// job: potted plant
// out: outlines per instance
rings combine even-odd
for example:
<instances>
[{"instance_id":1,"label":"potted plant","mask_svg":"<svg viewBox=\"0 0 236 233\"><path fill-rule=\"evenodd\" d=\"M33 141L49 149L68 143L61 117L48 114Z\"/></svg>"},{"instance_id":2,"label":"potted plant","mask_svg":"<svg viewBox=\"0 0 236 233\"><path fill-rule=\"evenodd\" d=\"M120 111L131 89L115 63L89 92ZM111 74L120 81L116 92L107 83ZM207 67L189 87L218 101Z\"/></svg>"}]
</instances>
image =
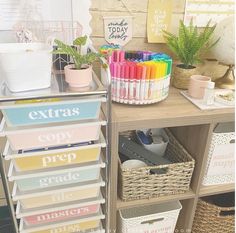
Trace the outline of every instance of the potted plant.
<instances>
[{"instance_id":1,"label":"potted plant","mask_svg":"<svg viewBox=\"0 0 236 233\"><path fill-rule=\"evenodd\" d=\"M212 47L218 42L220 38L214 41L210 41L216 26L216 24L210 27L210 21L206 24L205 28L201 31L198 30L197 26L193 26L193 22L192 19L189 26L185 26L182 20L180 20L179 25L178 36L166 31L163 31L166 41L167 45L170 49L177 57L181 63L173 67L173 85L178 88L183 89L188 89L189 77L192 75L197 73L196 64L202 61L201 60L202 53L208 51Z\"/></svg>"},{"instance_id":2,"label":"potted plant","mask_svg":"<svg viewBox=\"0 0 236 233\"><path fill-rule=\"evenodd\" d=\"M79 50L78 51L78 46L80 47L85 45L87 40L87 36L82 36L84 37L79 37L74 40L73 42L73 46L68 45L57 39L54 41L57 46L57 50L53 52L56 54L65 54L70 56L73 61L73 64L66 65L64 68L65 74L65 79L69 86L74 87L85 87L89 86L92 80L92 63L100 56L96 53L91 52L86 54L81 54Z\"/></svg>"}]
</instances>

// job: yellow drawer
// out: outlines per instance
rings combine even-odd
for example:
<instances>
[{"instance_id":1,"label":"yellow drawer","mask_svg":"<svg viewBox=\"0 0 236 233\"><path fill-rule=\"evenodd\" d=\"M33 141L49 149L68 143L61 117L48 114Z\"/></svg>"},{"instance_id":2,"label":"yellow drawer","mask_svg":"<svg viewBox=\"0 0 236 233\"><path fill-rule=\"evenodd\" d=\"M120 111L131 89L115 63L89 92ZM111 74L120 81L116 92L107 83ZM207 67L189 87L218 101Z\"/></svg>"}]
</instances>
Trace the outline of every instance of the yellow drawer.
<instances>
[{"instance_id":1,"label":"yellow drawer","mask_svg":"<svg viewBox=\"0 0 236 233\"><path fill-rule=\"evenodd\" d=\"M33 232L36 233L68 233L80 231L84 231L88 229L97 228L99 225L100 220L94 220L92 221L84 222L76 224L73 224L65 226L53 228L46 230Z\"/></svg>"},{"instance_id":2,"label":"yellow drawer","mask_svg":"<svg viewBox=\"0 0 236 233\"><path fill-rule=\"evenodd\" d=\"M76 164L93 161L98 160L100 153L100 148L98 147L96 148L91 148L87 149L75 148L69 151L65 151L54 153L54 151L48 151L48 153L30 157L23 157L15 158L14 160L14 164L16 168L16 170L21 171L35 170L37 169L50 168L68 165Z\"/></svg>"}]
</instances>

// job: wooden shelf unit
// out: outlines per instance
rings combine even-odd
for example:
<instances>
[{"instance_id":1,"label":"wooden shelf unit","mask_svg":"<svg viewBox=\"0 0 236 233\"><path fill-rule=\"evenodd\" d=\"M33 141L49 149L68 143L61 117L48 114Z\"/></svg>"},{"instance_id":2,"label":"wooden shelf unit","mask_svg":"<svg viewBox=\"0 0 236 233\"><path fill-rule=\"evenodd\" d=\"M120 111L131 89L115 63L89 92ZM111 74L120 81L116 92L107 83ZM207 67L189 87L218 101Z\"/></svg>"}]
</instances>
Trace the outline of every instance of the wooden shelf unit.
<instances>
[{"instance_id":1,"label":"wooden shelf unit","mask_svg":"<svg viewBox=\"0 0 236 233\"><path fill-rule=\"evenodd\" d=\"M119 209L130 208L136 206L140 206L157 203L163 203L172 200L179 200L183 206L183 208L178 219L177 228L180 232L191 232L192 225L198 199L202 196L224 193L234 191L234 184L217 186L202 186L202 181L206 167L208 152L214 128L217 123L224 122L234 122L234 109L225 109L205 111L200 110L181 95L178 90L174 88L170 88L170 92L168 98L161 103L145 106L141 106L127 105L115 103L112 104L112 129L111 152L111 194L110 198L111 206L111 212L110 227L111 231L116 229L116 214ZM118 180L118 140L120 132L130 130L152 128L162 128L167 126L181 143L189 152L196 161L195 167L191 183L191 190L183 194L161 197L143 200L137 200L124 202L117 196Z\"/></svg>"}]
</instances>

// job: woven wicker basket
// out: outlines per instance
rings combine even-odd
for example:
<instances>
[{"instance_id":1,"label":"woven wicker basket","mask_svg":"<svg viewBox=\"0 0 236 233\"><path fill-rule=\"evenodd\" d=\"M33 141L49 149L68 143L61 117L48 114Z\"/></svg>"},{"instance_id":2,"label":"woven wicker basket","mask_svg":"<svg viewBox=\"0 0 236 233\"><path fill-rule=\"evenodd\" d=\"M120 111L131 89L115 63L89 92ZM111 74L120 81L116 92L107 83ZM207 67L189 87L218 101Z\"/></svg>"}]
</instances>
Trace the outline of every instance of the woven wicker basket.
<instances>
[{"instance_id":1,"label":"woven wicker basket","mask_svg":"<svg viewBox=\"0 0 236 233\"><path fill-rule=\"evenodd\" d=\"M166 132L169 138L169 143L166 150L165 157L174 163L171 164L151 166L135 169L124 169L121 167L121 163L119 163L119 186L118 190L120 198L125 201L137 199L144 199L161 196L175 194L183 193L189 190L191 178L193 173L195 162L191 156L175 138L170 131L166 128ZM153 169L157 170L161 170L163 174L151 174Z\"/></svg>"},{"instance_id":2,"label":"woven wicker basket","mask_svg":"<svg viewBox=\"0 0 236 233\"><path fill-rule=\"evenodd\" d=\"M204 199L200 199L198 203L194 220L193 226L192 233L231 233L235 232L234 229L234 222L235 216L234 209L235 211L234 204L234 193L230 193L230 194L219 195L215 196L215 199L218 198L218 201L212 201L211 197L209 197ZM226 206L232 206L230 207L222 207L222 203Z\"/></svg>"}]
</instances>

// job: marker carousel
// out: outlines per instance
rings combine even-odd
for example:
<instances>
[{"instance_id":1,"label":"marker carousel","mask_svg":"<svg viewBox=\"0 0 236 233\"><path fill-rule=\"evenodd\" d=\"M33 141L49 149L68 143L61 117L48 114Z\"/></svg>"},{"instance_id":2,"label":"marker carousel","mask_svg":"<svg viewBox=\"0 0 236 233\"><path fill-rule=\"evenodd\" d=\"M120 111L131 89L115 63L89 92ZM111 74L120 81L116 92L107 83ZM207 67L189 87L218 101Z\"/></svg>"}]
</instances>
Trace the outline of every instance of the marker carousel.
<instances>
[{"instance_id":1,"label":"marker carousel","mask_svg":"<svg viewBox=\"0 0 236 233\"><path fill-rule=\"evenodd\" d=\"M154 53L146 51L130 51L114 50L109 58L110 69L112 78L112 100L116 102L128 104L136 104L140 105L145 104L149 104L159 102L167 98L169 90L171 69L172 63L172 59L168 55L159 53Z\"/></svg>"}]
</instances>

